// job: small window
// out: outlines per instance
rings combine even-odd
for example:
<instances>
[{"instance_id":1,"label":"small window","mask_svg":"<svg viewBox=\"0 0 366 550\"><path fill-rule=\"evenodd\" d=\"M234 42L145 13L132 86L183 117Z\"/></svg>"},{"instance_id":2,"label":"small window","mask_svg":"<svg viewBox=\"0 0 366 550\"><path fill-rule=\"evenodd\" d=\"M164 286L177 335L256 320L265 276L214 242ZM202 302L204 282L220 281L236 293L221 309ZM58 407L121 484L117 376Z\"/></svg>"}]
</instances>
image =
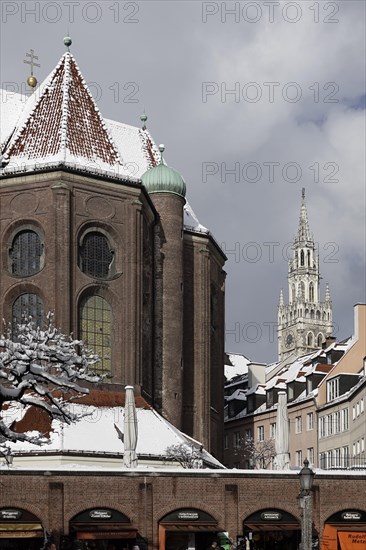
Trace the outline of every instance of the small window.
<instances>
[{"instance_id":1,"label":"small window","mask_svg":"<svg viewBox=\"0 0 366 550\"><path fill-rule=\"evenodd\" d=\"M297 450L296 453L296 466L301 467L303 466L302 461L302 452L301 450Z\"/></svg>"},{"instance_id":2,"label":"small window","mask_svg":"<svg viewBox=\"0 0 366 550\"><path fill-rule=\"evenodd\" d=\"M264 441L264 426L258 426L257 431L257 437L258 441Z\"/></svg>"},{"instance_id":3,"label":"small window","mask_svg":"<svg viewBox=\"0 0 366 550\"><path fill-rule=\"evenodd\" d=\"M233 437L233 447L236 449L240 448L241 444L240 437L240 432L234 432Z\"/></svg>"},{"instance_id":4,"label":"small window","mask_svg":"<svg viewBox=\"0 0 366 550\"><path fill-rule=\"evenodd\" d=\"M314 463L314 449L315 448L311 447L307 449L307 457L311 465L315 464Z\"/></svg>"},{"instance_id":5,"label":"small window","mask_svg":"<svg viewBox=\"0 0 366 550\"><path fill-rule=\"evenodd\" d=\"M341 431L347 431L349 427L349 415L348 408L344 408L346 409L342 409L342 418Z\"/></svg>"},{"instance_id":6,"label":"small window","mask_svg":"<svg viewBox=\"0 0 366 550\"><path fill-rule=\"evenodd\" d=\"M301 416L297 416L295 420L295 429L296 433L301 433L302 431L302 418Z\"/></svg>"},{"instance_id":7,"label":"small window","mask_svg":"<svg viewBox=\"0 0 366 550\"><path fill-rule=\"evenodd\" d=\"M81 269L86 275L100 279L108 278L111 274L111 270L114 257L114 252L112 249L106 236L99 232L93 231L84 236L80 249L81 265Z\"/></svg>"},{"instance_id":8,"label":"small window","mask_svg":"<svg viewBox=\"0 0 366 550\"><path fill-rule=\"evenodd\" d=\"M22 230L14 238L10 249L11 271L12 275L25 277L33 275L37 273L41 270L41 262L43 251L43 246L40 237L35 231L29 230Z\"/></svg>"},{"instance_id":9,"label":"small window","mask_svg":"<svg viewBox=\"0 0 366 550\"><path fill-rule=\"evenodd\" d=\"M276 423L271 423L270 428L271 438L274 439L276 438Z\"/></svg>"},{"instance_id":10,"label":"small window","mask_svg":"<svg viewBox=\"0 0 366 550\"><path fill-rule=\"evenodd\" d=\"M313 412L311 412L307 414L307 430L309 431L313 430L314 426L314 416Z\"/></svg>"}]
</instances>

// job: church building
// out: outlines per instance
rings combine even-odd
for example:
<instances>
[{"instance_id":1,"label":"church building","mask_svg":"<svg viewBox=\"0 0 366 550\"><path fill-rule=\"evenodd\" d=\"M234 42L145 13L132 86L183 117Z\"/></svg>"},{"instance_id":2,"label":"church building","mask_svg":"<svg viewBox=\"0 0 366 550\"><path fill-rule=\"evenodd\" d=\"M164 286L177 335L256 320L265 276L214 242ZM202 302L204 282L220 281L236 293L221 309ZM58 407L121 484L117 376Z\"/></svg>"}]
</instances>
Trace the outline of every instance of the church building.
<instances>
[{"instance_id":1,"label":"church building","mask_svg":"<svg viewBox=\"0 0 366 550\"><path fill-rule=\"evenodd\" d=\"M34 76L28 81L35 88L29 98L2 90L0 197L0 252L1 256L0 317L16 326L24 315L31 315L40 326L48 311L55 311L55 323L66 336L71 333L82 340L99 355L98 371L109 376L102 388L121 392L125 385L133 385L136 394L141 396L176 427L204 444L205 448L220 459L223 436L223 397L225 256L210 232L199 223L186 199L186 183L180 174L168 166L163 158L164 146L157 147L146 126L147 115L141 115L141 128L103 118L71 53L66 51L55 68L37 89ZM72 40L65 38L65 45L70 46Z\"/></svg>"}]
</instances>

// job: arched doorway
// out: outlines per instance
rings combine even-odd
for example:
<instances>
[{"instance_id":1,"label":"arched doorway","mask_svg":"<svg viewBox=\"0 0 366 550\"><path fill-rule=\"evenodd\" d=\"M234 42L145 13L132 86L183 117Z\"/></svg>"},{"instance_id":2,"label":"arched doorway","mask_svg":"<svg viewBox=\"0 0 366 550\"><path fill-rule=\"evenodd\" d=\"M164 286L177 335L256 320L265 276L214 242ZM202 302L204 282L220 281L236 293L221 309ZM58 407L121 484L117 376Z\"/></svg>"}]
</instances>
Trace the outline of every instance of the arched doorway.
<instances>
[{"instance_id":1,"label":"arched doorway","mask_svg":"<svg viewBox=\"0 0 366 550\"><path fill-rule=\"evenodd\" d=\"M104 550L107 548L131 548L135 545L139 546L140 550L144 550L146 546L143 539L139 536L137 528L133 526L130 519L125 515L117 510L106 508L95 508L82 511L70 520L70 535L69 539L73 544L72 548L80 550ZM67 546L65 540L64 547Z\"/></svg>"},{"instance_id":2,"label":"arched doorway","mask_svg":"<svg viewBox=\"0 0 366 550\"><path fill-rule=\"evenodd\" d=\"M39 550L43 547L44 539L44 532L41 521L37 516L23 509L13 508L0 508L0 546L1 550Z\"/></svg>"},{"instance_id":3,"label":"arched doorway","mask_svg":"<svg viewBox=\"0 0 366 550\"><path fill-rule=\"evenodd\" d=\"M358 548L362 549L366 549L366 511L354 509L348 509L336 513L327 519L324 525L321 550L346 550Z\"/></svg>"},{"instance_id":4,"label":"arched doorway","mask_svg":"<svg viewBox=\"0 0 366 550\"><path fill-rule=\"evenodd\" d=\"M159 523L159 550L205 550L213 540L218 540L218 534L225 530L219 527L216 519L208 513L198 509L185 508L173 511L162 518Z\"/></svg>"},{"instance_id":5,"label":"arched doorway","mask_svg":"<svg viewBox=\"0 0 366 550\"><path fill-rule=\"evenodd\" d=\"M244 536L249 543L251 550L298 550L301 540L301 526L298 519L288 512L278 509L264 509L256 512L247 517L243 523L243 528Z\"/></svg>"}]
</instances>

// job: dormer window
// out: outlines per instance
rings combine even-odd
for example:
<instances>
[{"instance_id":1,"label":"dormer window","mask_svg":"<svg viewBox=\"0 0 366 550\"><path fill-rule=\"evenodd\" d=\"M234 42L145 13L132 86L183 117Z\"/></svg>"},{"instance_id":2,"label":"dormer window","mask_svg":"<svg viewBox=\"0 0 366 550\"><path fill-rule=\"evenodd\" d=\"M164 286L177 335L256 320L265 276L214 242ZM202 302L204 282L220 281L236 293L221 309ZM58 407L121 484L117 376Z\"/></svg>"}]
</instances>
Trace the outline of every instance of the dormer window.
<instances>
[{"instance_id":1,"label":"dormer window","mask_svg":"<svg viewBox=\"0 0 366 550\"><path fill-rule=\"evenodd\" d=\"M327 382L327 402L328 402L332 401L338 397L339 397L339 377L337 377Z\"/></svg>"}]
</instances>

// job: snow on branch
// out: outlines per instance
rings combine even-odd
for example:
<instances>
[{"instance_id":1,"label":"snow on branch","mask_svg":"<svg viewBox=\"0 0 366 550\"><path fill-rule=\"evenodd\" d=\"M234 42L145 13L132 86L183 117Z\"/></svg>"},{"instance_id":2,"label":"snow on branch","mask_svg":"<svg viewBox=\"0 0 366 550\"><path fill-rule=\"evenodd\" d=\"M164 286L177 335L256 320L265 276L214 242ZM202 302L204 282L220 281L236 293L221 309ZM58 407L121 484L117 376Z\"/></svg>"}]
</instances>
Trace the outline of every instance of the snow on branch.
<instances>
[{"instance_id":1,"label":"snow on branch","mask_svg":"<svg viewBox=\"0 0 366 550\"><path fill-rule=\"evenodd\" d=\"M197 449L193 447L188 446L187 444L182 443L168 446L165 451L165 455L166 459L178 462L183 468L188 469L197 469L203 467L202 453L202 449Z\"/></svg>"},{"instance_id":2,"label":"snow on branch","mask_svg":"<svg viewBox=\"0 0 366 550\"><path fill-rule=\"evenodd\" d=\"M92 368L100 359L94 354L80 341L64 335L56 329L53 323L53 313L48 313L45 330L36 326L32 318L26 318L17 327L16 333L9 326L5 326L5 335L0 336L0 447L7 441L25 441L39 445L46 443L46 438L40 432L26 433L19 433L13 429L14 420L9 413L15 406L24 412L31 406L44 411L53 419L57 419L69 424L77 421L80 415L74 414L69 402L90 392L84 383L96 383L102 381L104 377L93 372Z\"/></svg>"}]
</instances>

